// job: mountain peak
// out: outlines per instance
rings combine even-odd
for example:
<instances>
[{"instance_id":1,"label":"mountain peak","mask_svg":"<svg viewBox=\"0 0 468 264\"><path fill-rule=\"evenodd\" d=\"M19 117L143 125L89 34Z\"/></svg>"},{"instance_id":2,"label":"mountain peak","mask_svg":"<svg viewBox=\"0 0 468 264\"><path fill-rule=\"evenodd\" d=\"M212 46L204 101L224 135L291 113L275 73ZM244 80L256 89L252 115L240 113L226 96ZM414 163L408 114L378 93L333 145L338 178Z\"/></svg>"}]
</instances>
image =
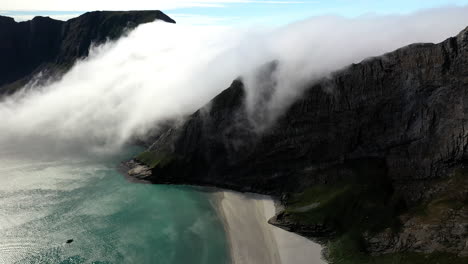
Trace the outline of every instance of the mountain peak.
<instances>
[{"instance_id":1,"label":"mountain peak","mask_svg":"<svg viewBox=\"0 0 468 264\"><path fill-rule=\"evenodd\" d=\"M62 73L69 69L77 59L87 57L91 43L98 44L110 40L118 39L126 31L134 28L141 24L148 23L158 20L170 23L176 22L158 9L150 11L97 11L89 12L67 21L56 20L49 17L37 16L31 20L17 23L12 17L0 16L0 61L0 70L3 74L0 78L0 94L13 92L27 83L35 74L42 72L51 74Z\"/></svg>"},{"instance_id":2,"label":"mountain peak","mask_svg":"<svg viewBox=\"0 0 468 264\"><path fill-rule=\"evenodd\" d=\"M9 23L15 23L15 20L11 17L4 16L0 15L0 24Z\"/></svg>"}]
</instances>

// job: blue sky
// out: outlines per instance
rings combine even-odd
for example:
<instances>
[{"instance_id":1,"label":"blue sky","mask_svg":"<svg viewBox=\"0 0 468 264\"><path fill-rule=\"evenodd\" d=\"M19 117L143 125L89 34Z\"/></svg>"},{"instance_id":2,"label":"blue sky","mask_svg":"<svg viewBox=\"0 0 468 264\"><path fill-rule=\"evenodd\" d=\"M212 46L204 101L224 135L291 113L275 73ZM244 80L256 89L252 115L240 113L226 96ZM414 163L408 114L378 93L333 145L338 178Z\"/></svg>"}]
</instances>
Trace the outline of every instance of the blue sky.
<instances>
[{"instance_id":1,"label":"blue sky","mask_svg":"<svg viewBox=\"0 0 468 264\"><path fill-rule=\"evenodd\" d=\"M288 1L250 0L132 0L83 0L74 2L55 0L0 0L8 2L0 4L0 14L14 17L18 20L24 20L29 19L36 15L50 16L59 19L65 20L91 10L101 10L160 9L176 19L178 23L199 24L245 25L253 24L280 25L318 15L338 15L352 17L369 14L400 14L408 13L423 9L457 5L468 5L468 0L301 0Z\"/></svg>"}]
</instances>

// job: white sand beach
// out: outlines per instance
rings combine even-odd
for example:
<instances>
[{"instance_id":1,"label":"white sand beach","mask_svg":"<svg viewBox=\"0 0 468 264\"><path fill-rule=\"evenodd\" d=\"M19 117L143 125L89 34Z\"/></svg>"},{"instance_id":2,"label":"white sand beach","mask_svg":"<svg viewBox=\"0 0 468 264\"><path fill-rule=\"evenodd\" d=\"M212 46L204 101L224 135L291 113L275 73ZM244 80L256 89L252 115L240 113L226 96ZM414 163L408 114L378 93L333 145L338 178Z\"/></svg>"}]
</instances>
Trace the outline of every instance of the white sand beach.
<instances>
[{"instance_id":1,"label":"white sand beach","mask_svg":"<svg viewBox=\"0 0 468 264\"><path fill-rule=\"evenodd\" d=\"M321 246L312 241L298 235L276 227L267 223L268 219L275 215L275 210L274 201L267 196L263 196L250 194L245 194L228 191L220 191L217 195L219 199L219 203L220 215L222 215L230 245L233 264L322 264L327 263L321 257Z\"/></svg>"}]
</instances>

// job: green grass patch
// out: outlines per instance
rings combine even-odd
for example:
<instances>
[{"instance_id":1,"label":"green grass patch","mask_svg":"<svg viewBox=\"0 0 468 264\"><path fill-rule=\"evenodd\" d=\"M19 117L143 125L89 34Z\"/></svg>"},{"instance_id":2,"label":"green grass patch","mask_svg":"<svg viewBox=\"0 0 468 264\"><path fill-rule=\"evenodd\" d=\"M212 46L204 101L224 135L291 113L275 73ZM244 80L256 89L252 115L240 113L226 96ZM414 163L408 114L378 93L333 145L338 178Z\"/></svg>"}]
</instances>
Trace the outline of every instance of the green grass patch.
<instances>
[{"instance_id":1,"label":"green grass patch","mask_svg":"<svg viewBox=\"0 0 468 264\"><path fill-rule=\"evenodd\" d=\"M172 161L172 156L158 153L154 153L150 151L145 151L137 156L135 159L151 168L162 167L160 168L164 167Z\"/></svg>"},{"instance_id":2,"label":"green grass patch","mask_svg":"<svg viewBox=\"0 0 468 264\"><path fill-rule=\"evenodd\" d=\"M431 200L416 207L410 209L408 213L409 214L420 218L421 222L434 222L443 221L443 218L446 213L451 210L459 210L468 205L468 198L465 193L465 192L468 187L468 170L465 168L461 168L454 171L454 174L448 179L442 179L435 184L443 186L444 191L438 194Z\"/></svg>"},{"instance_id":3,"label":"green grass patch","mask_svg":"<svg viewBox=\"0 0 468 264\"><path fill-rule=\"evenodd\" d=\"M333 185L321 185L312 187L299 194L294 195L287 201L285 210L292 219L304 225L311 225L318 224L326 226L334 230L338 235L349 233L360 233L366 231L377 232L388 227L399 227L399 222L397 217L398 213L396 203L390 194L377 186L369 186L357 184Z\"/></svg>"},{"instance_id":4,"label":"green grass patch","mask_svg":"<svg viewBox=\"0 0 468 264\"><path fill-rule=\"evenodd\" d=\"M294 209L310 205L310 204L319 203L323 204L334 199L343 193L347 191L348 186L333 186L317 185L319 186L314 186L307 189L303 192L298 194L293 194L287 202L288 209Z\"/></svg>"}]
</instances>

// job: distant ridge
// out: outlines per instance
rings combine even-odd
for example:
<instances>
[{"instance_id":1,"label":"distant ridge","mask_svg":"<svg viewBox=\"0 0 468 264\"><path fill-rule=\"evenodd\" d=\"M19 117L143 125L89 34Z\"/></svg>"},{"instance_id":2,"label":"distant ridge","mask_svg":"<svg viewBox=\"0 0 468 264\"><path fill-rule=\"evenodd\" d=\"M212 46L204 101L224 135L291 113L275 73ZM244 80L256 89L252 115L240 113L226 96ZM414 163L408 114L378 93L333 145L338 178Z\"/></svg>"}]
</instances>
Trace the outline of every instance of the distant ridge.
<instances>
[{"instance_id":1,"label":"distant ridge","mask_svg":"<svg viewBox=\"0 0 468 264\"><path fill-rule=\"evenodd\" d=\"M176 22L158 9L154 11L100 11L88 12L78 17L65 21L56 20L49 17L38 16L28 21L16 22L12 17L0 16L0 63L0 94L9 94L23 86L36 74L42 71L48 75L66 72L77 59L87 56L91 43L100 43L108 39L118 39L125 29L134 28L138 25L156 20L160 20L170 23Z\"/></svg>"}]
</instances>

